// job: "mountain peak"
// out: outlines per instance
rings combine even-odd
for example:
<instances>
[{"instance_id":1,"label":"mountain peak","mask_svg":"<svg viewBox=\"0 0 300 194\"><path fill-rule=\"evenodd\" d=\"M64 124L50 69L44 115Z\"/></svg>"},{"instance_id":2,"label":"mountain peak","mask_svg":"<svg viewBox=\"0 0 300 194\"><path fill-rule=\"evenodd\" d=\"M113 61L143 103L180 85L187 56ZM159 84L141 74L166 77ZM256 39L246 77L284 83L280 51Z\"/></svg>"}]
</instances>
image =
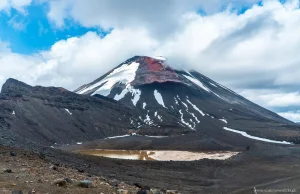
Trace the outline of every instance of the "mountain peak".
<instances>
[{"instance_id":1,"label":"mountain peak","mask_svg":"<svg viewBox=\"0 0 300 194\"><path fill-rule=\"evenodd\" d=\"M131 62L139 63L139 67L136 72L135 78L130 85L137 86L137 85L150 84L155 82L159 83L170 82L181 82L181 81L175 70L165 63L165 58L161 57L155 57L155 58L144 56L138 58Z\"/></svg>"},{"instance_id":2,"label":"mountain peak","mask_svg":"<svg viewBox=\"0 0 300 194\"><path fill-rule=\"evenodd\" d=\"M127 87L144 85L154 83L159 83L172 82L181 83L182 81L178 75L177 71L172 68L166 64L165 58L161 57L162 56L157 57L139 56L135 56L122 63L118 66L103 76L92 82L81 87L74 91L80 94L88 94L96 92L95 94L100 94L106 96L110 94L111 88L119 84L123 84Z\"/></svg>"},{"instance_id":3,"label":"mountain peak","mask_svg":"<svg viewBox=\"0 0 300 194\"><path fill-rule=\"evenodd\" d=\"M7 79L5 83L4 83L2 87L1 94L10 95L15 95L21 93L28 92L32 87L18 80L13 78L8 78L10 79Z\"/></svg>"},{"instance_id":4,"label":"mountain peak","mask_svg":"<svg viewBox=\"0 0 300 194\"><path fill-rule=\"evenodd\" d=\"M1 94L8 96L24 96L22 95L31 96L36 96L64 94L68 93L74 95L66 89L61 87L53 87L31 86L25 83L13 78L9 78L3 85L2 87Z\"/></svg>"}]
</instances>

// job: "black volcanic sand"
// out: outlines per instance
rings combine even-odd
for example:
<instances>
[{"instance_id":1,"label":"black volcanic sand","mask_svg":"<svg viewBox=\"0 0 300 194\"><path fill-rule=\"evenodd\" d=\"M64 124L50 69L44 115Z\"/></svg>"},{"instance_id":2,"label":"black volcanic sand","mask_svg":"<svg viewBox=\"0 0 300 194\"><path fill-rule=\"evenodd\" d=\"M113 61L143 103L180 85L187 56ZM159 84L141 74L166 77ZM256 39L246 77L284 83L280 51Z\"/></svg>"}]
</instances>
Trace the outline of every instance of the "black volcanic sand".
<instances>
[{"instance_id":1,"label":"black volcanic sand","mask_svg":"<svg viewBox=\"0 0 300 194\"><path fill-rule=\"evenodd\" d=\"M44 148L39 151L46 156L47 160L76 168L95 175L103 175L110 179L116 179L125 182L129 184L138 183L152 187L164 189L171 189L178 190L182 193L254 193L254 186L259 192L259 189L295 189L296 193L300 193L300 146L282 146L273 144L259 143L259 142L252 145L249 150L244 149L240 149L241 153L228 160L211 160L205 159L197 161L185 162L177 162L171 161L167 162L157 161L143 161L112 159L108 158L77 154L69 151L97 148L102 149L101 145L106 145L107 148L119 148L107 145L113 145L111 141L117 141L117 139L110 139L89 143L84 143L81 145L63 147L63 150ZM124 146L126 141L135 149L139 149L138 143L138 139L143 137L131 137L118 139ZM161 149L167 147L161 146L152 146L153 149ZM135 142L135 146L128 142ZM167 148L172 149L171 144ZM150 140L155 138L146 138ZM197 151L204 151L200 149Z\"/></svg>"}]
</instances>

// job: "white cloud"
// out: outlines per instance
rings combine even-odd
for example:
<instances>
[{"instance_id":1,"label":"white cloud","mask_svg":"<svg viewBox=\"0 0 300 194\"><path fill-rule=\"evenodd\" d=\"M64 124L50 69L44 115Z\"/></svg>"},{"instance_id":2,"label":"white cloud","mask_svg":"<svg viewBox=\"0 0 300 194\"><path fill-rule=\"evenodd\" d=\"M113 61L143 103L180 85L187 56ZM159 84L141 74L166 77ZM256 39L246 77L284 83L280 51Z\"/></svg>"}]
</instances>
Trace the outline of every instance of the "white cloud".
<instances>
[{"instance_id":1,"label":"white cloud","mask_svg":"<svg viewBox=\"0 0 300 194\"><path fill-rule=\"evenodd\" d=\"M8 12L11 8L13 8L21 12L24 12L24 7L25 7L31 4L32 0L0 0L0 11L4 10L4 11Z\"/></svg>"},{"instance_id":2,"label":"white cloud","mask_svg":"<svg viewBox=\"0 0 300 194\"><path fill-rule=\"evenodd\" d=\"M298 76L294 72L298 71L299 67L300 57L298 53L300 50L300 38L298 35L300 32L300 11L298 8L298 4L294 5L288 3L283 5L276 1L267 1L262 7L256 6L249 10L244 15L238 15L234 13L226 12L219 13L211 16L203 17L197 15L191 16L185 19L179 31L159 48L162 53L170 58L174 63L179 62L184 66L188 66L197 70L232 87L248 87L267 86L265 87L293 84L298 81ZM288 82L283 78L289 72Z\"/></svg>"},{"instance_id":3,"label":"white cloud","mask_svg":"<svg viewBox=\"0 0 300 194\"><path fill-rule=\"evenodd\" d=\"M257 90L253 89L255 90L244 90L240 92L241 95L246 97L250 100L259 104L265 107L274 108L279 107L300 106L300 94L299 92L283 93L282 91L278 90Z\"/></svg>"},{"instance_id":4,"label":"white cloud","mask_svg":"<svg viewBox=\"0 0 300 194\"><path fill-rule=\"evenodd\" d=\"M18 54L13 53L6 47L9 45L0 42L0 67L1 71L0 76L0 84L2 85L7 78L12 77L20 77L17 75L26 75L30 73L30 69L35 68L37 63L41 60L37 57L33 56L25 56ZM26 81L30 81L28 80L23 80Z\"/></svg>"},{"instance_id":5,"label":"white cloud","mask_svg":"<svg viewBox=\"0 0 300 194\"><path fill-rule=\"evenodd\" d=\"M291 120L295 122L300 122L300 111L295 111L293 112L288 112L278 113L279 115L287 119Z\"/></svg>"},{"instance_id":6,"label":"white cloud","mask_svg":"<svg viewBox=\"0 0 300 194\"><path fill-rule=\"evenodd\" d=\"M200 9L204 10L209 13L213 13L227 6L235 8L242 5L246 6L260 1L258 0L197 0L190 0L186 1L182 0L153 0L149 1L131 0L121 1L123 0L91 0L87 1L83 0L50 0L50 10L48 14L49 19L53 21L58 27L63 27L66 19L73 19L77 22L86 27L100 27L106 29L114 28L133 27L141 26L145 27L158 37L159 36L164 38L178 28L178 19L185 13L198 11Z\"/></svg>"},{"instance_id":7,"label":"white cloud","mask_svg":"<svg viewBox=\"0 0 300 194\"><path fill-rule=\"evenodd\" d=\"M189 11L196 9L199 2L196 0L185 1L177 0L163 0L165 1L157 0L148 1L130 0L125 1L115 0L105 0L101 1L97 0L89 0L88 2L83 0L61 0L59 1L53 0L49 2L50 10L47 17L54 22L59 27L63 27L66 19L72 19L86 27L100 27L106 30L113 28L128 28L145 27L149 30L157 35L167 34L175 29L177 25L177 19L183 14Z\"/></svg>"}]
</instances>

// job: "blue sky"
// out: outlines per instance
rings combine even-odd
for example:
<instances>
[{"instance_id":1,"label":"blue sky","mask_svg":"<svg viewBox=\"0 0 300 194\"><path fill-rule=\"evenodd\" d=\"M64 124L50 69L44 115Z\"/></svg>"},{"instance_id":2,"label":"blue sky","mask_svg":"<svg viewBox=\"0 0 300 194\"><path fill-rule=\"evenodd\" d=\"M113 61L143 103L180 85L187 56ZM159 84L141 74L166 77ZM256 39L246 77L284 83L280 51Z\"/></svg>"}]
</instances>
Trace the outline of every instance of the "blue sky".
<instances>
[{"instance_id":1,"label":"blue sky","mask_svg":"<svg viewBox=\"0 0 300 194\"><path fill-rule=\"evenodd\" d=\"M0 86L4 83L7 78L13 77L32 85L59 86L72 90L99 77L128 58L137 55L164 55L175 68L194 69L243 95L247 98L292 120L300 120L300 82L298 78L300 74L300 27L300 17L299 0L216 0L212 1L200 0L183 1L179 0L157 0L147 1L125 0L89 0L87 5L86 0L0 0Z\"/></svg>"},{"instance_id":2,"label":"blue sky","mask_svg":"<svg viewBox=\"0 0 300 194\"><path fill-rule=\"evenodd\" d=\"M30 6L26 7L26 13L19 13L16 9L12 8L9 13L2 12L1 14L0 27L1 31L0 32L1 41L8 42L12 51L18 53L25 54L29 54L36 53L42 50L46 50L50 48L54 43L60 40L65 39L76 36L81 36L86 33L90 31L96 32L103 36L107 33L102 31L98 28L89 28L83 27L77 24L71 20L66 20L66 25L62 28L56 28L52 22L48 20L47 15L47 11L49 8L46 3L35 3L33 2Z\"/></svg>"}]
</instances>

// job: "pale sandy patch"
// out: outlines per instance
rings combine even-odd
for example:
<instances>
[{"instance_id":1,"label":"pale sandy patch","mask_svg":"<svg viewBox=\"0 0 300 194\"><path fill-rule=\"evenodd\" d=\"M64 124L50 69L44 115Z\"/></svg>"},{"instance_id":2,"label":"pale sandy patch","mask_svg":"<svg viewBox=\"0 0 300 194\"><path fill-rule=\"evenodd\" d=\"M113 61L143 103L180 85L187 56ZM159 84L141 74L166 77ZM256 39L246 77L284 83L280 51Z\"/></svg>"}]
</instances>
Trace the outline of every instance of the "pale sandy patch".
<instances>
[{"instance_id":1,"label":"pale sandy patch","mask_svg":"<svg viewBox=\"0 0 300 194\"><path fill-rule=\"evenodd\" d=\"M169 161L191 161L204 159L225 160L234 156L238 154L238 152L228 152L230 151L224 152L201 152L179 151L170 151L164 150L166 151L158 150L115 150L95 149L93 150L85 150L79 151L79 153L97 156L101 156L111 158L125 159L134 160L146 160Z\"/></svg>"},{"instance_id":2,"label":"pale sandy patch","mask_svg":"<svg viewBox=\"0 0 300 194\"><path fill-rule=\"evenodd\" d=\"M178 161L189 161L205 159L224 160L225 160L234 156L238 154L238 152L197 152L179 151L152 151L151 155L150 152L148 155L155 160L164 161L171 161L169 160Z\"/></svg>"}]
</instances>

